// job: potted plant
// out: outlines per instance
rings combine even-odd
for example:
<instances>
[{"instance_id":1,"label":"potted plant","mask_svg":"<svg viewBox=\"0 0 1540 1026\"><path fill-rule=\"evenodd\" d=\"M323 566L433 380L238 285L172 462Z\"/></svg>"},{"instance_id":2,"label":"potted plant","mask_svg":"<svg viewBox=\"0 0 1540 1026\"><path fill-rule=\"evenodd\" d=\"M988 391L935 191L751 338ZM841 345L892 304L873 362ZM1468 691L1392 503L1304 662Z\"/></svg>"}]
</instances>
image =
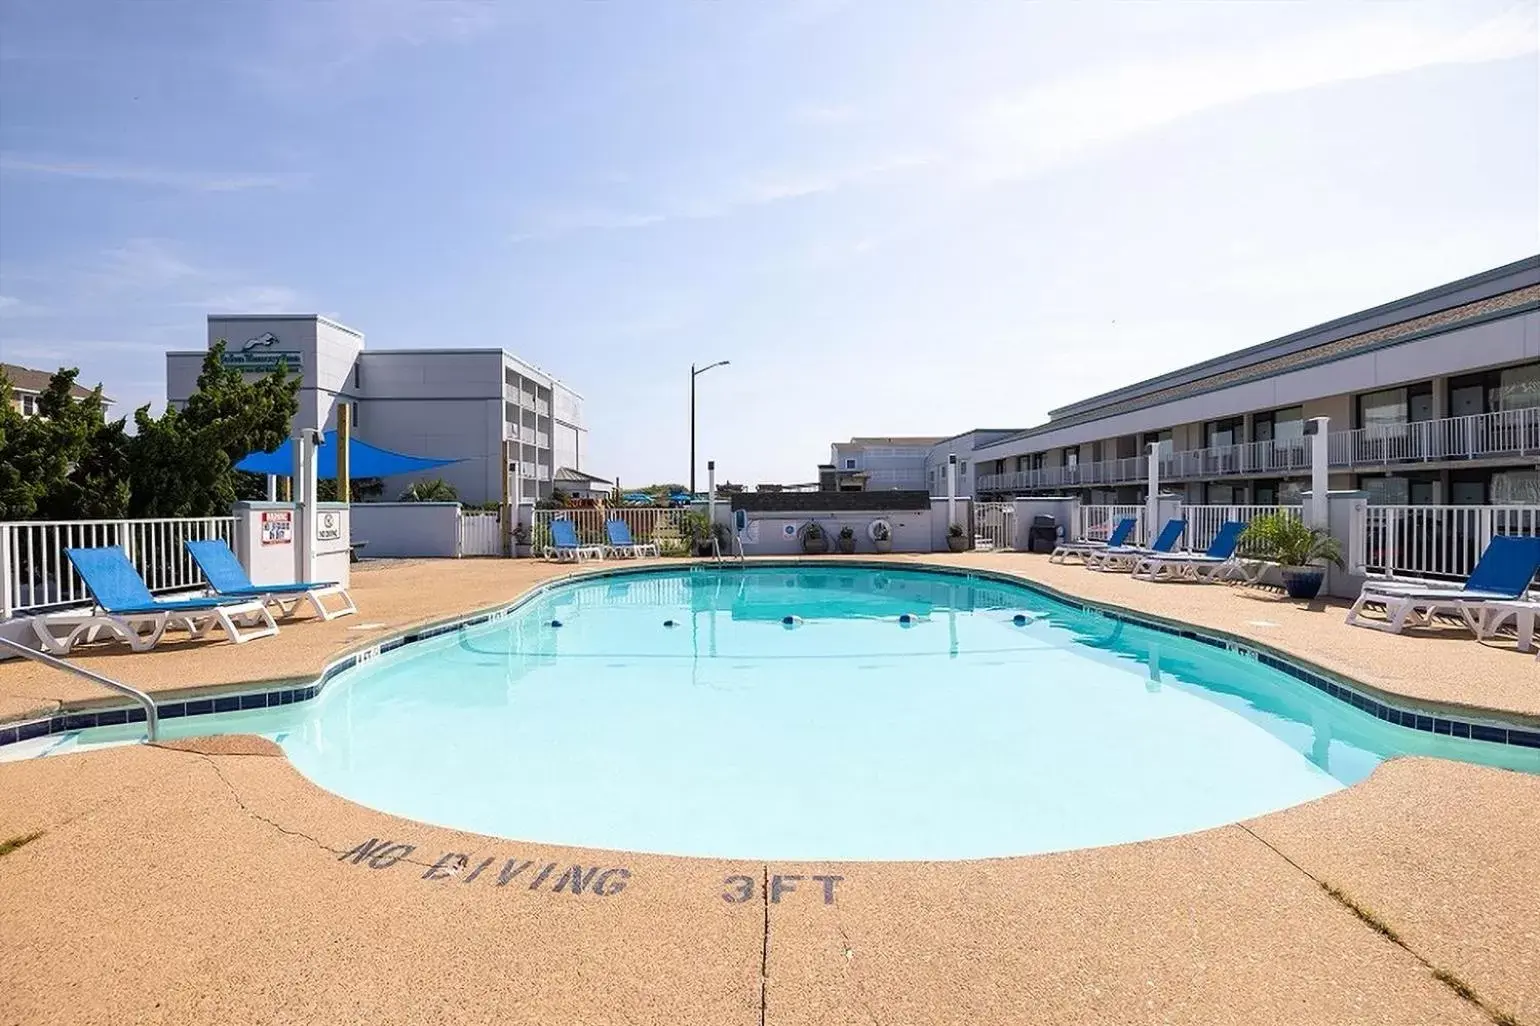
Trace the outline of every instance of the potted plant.
<instances>
[{"instance_id":1,"label":"potted plant","mask_svg":"<svg viewBox=\"0 0 1540 1026\"><path fill-rule=\"evenodd\" d=\"M879 553L890 553L892 548L891 530L887 522L879 520L873 522L869 531L875 550Z\"/></svg>"},{"instance_id":2,"label":"potted plant","mask_svg":"<svg viewBox=\"0 0 1540 1026\"><path fill-rule=\"evenodd\" d=\"M697 556L709 556L713 554L711 543L713 534L711 522L704 513L692 510L683 515L680 525L681 534L687 539L690 553Z\"/></svg>"},{"instance_id":3,"label":"potted plant","mask_svg":"<svg viewBox=\"0 0 1540 1026\"><path fill-rule=\"evenodd\" d=\"M531 555L531 535L528 525L520 523L514 525L512 534L514 553L516 557L523 558Z\"/></svg>"},{"instance_id":4,"label":"potted plant","mask_svg":"<svg viewBox=\"0 0 1540 1026\"><path fill-rule=\"evenodd\" d=\"M964 530L961 524L953 522L949 525L947 535L947 542L949 550L954 553L964 551L967 547L967 541Z\"/></svg>"},{"instance_id":5,"label":"potted plant","mask_svg":"<svg viewBox=\"0 0 1540 1026\"><path fill-rule=\"evenodd\" d=\"M829 545L827 536L822 527L815 522L810 522L801 531L801 545L805 554L821 554L827 552Z\"/></svg>"},{"instance_id":6,"label":"potted plant","mask_svg":"<svg viewBox=\"0 0 1540 1026\"><path fill-rule=\"evenodd\" d=\"M837 536L837 545L840 552L846 554L854 554L856 547L855 533L852 527L844 524L840 529Z\"/></svg>"},{"instance_id":7,"label":"potted plant","mask_svg":"<svg viewBox=\"0 0 1540 1026\"><path fill-rule=\"evenodd\" d=\"M1341 543L1324 529L1306 526L1300 519L1281 512L1262 516L1250 521L1241 539L1245 553L1278 562L1286 591L1291 598L1308 600L1317 597L1324 580L1327 563L1345 569Z\"/></svg>"}]
</instances>

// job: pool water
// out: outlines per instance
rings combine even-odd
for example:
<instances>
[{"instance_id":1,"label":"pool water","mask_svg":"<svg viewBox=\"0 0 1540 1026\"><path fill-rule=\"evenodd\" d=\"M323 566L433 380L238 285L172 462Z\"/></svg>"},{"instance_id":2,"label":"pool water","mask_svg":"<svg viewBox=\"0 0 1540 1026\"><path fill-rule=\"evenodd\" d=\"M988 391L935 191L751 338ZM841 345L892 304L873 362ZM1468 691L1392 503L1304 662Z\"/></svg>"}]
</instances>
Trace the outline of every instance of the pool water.
<instances>
[{"instance_id":1,"label":"pool water","mask_svg":"<svg viewBox=\"0 0 1540 1026\"><path fill-rule=\"evenodd\" d=\"M1247 656L1124 623L995 581L927 571L797 568L673 570L576 581L540 594L506 618L399 649L341 675L313 703L166 723L168 733L261 732L278 739L295 766L318 785L371 807L436 824L542 842L690 855L766 859L953 859L1024 854L1134 841L1212 827L1318 798L1365 777L1384 758L1409 752L1540 771L1540 753L1391 726Z\"/></svg>"}]
</instances>

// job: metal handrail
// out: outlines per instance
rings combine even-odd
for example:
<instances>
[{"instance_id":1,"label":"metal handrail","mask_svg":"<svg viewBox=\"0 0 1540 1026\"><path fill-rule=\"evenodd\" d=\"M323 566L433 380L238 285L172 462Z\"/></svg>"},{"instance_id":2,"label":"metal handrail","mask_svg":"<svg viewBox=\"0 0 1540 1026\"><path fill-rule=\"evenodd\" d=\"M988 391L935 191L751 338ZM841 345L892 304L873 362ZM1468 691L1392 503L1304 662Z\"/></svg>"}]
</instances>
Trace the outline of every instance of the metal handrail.
<instances>
[{"instance_id":1,"label":"metal handrail","mask_svg":"<svg viewBox=\"0 0 1540 1026\"><path fill-rule=\"evenodd\" d=\"M43 652L35 650L9 639L0 637L0 646L22 656L63 671L71 673L134 699L145 708L148 738L152 743L158 738L158 713L153 699L147 694L137 689Z\"/></svg>"}]
</instances>

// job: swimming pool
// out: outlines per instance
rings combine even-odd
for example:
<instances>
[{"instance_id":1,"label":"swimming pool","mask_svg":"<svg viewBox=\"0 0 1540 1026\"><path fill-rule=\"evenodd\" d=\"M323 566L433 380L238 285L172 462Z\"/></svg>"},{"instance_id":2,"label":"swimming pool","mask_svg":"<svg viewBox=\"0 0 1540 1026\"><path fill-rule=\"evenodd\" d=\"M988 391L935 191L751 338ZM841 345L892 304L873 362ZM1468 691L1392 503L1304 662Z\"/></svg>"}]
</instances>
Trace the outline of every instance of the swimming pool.
<instances>
[{"instance_id":1,"label":"swimming pool","mask_svg":"<svg viewBox=\"0 0 1540 1026\"><path fill-rule=\"evenodd\" d=\"M167 735L261 732L278 740L297 769L322 787L371 807L436 824L549 843L702 856L771 859L952 859L1015 855L1126 842L1212 827L1314 799L1357 781L1393 754L1424 754L1540 771L1540 751L1433 734L1383 722L1247 655L1143 627L997 580L936 571L788 566L666 570L582 579L545 589L506 617L399 648L343 673L313 701L264 710L165 721Z\"/></svg>"}]
</instances>

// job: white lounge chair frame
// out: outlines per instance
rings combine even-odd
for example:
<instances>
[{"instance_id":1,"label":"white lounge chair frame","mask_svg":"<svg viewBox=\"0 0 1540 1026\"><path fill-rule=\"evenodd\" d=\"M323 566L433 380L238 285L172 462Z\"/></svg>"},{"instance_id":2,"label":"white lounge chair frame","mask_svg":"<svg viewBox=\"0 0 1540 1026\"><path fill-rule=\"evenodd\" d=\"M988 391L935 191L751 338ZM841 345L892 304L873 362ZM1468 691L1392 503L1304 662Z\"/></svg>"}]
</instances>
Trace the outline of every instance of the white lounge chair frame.
<instances>
[{"instance_id":1,"label":"white lounge chair frame","mask_svg":"<svg viewBox=\"0 0 1540 1026\"><path fill-rule=\"evenodd\" d=\"M1175 553L1169 554L1152 553L1143 556L1134 564L1132 577L1156 582L1187 581L1214 583L1233 578L1248 584L1256 584L1265 573L1268 565L1265 560L1248 559L1235 555L1221 559L1200 554ZM1247 563L1255 564L1250 570L1246 568Z\"/></svg>"},{"instance_id":2,"label":"white lounge chair frame","mask_svg":"<svg viewBox=\"0 0 1540 1026\"><path fill-rule=\"evenodd\" d=\"M596 545L581 545L569 547L560 547L552 545L544 547L543 556L547 561L566 562L582 562L589 559L604 559L606 546Z\"/></svg>"},{"instance_id":3,"label":"white lounge chair frame","mask_svg":"<svg viewBox=\"0 0 1540 1026\"><path fill-rule=\"evenodd\" d=\"M1399 634L1407 627L1427 627L1438 614L1456 613L1478 638L1486 637L1496 630L1496 624L1488 625L1490 616L1500 607L1521 602L1510 595L1452 589L1420 589L1414 590L1378 589L1365 584L1347 616L1346 624ZM1382 606L1384 618L1363 616L1368 606Z\"/></svg>"},{"instance_id":4,"label":"white lounge chair frame","mask_svg":"<svg viewBox=\"0 0 1540 1026\"><path fill-rule=\"evenodd\" d=\"M264 604L278 607L280 617L285 618L291 617L301 604L307 602L311 605L316 617L324 621L357 613L357 609L347 589L339 583L303 591L280 591L265 593L260 597ZM333 595L342 597L342 606L333 611L328 611L321 600Z\"/></svg>"},{"instance_id":5,"label":"white lounge chair frame","mask_svg":"<svg viewBox=\"0 0 1540 1026\"><path fill-rule=\"evenodd\" d=\"M641 558L649 555L656 557L661 555L661 550L659 544L655 542L635 542L630 545L619 545L607 544L604 548L608 555L618 558Z\"/></svg>"},{"instance_id":6,"label":"white lounge chair frame","mask_svg":"<svg viewBox=\"0 0 1540 1026\"><path fill-rule=\"evenodd\" d=\"M109 613L97 607L88 612L33 616L31 623L34 633L44 650L54 655L68 655L76 644L94 642L105 633L125 642L136 652L148 651L157 645L166 631L173 627L182 627L195 639L204 637L216 627L222 629L230 643L237 644L278 634L278 626L262 599L254 598L245 602L224 604L201 610L141 611L123 614ZM69 631L61 636L53 632L54 627L69 627Z\"/></svg>"}]
</instances>

